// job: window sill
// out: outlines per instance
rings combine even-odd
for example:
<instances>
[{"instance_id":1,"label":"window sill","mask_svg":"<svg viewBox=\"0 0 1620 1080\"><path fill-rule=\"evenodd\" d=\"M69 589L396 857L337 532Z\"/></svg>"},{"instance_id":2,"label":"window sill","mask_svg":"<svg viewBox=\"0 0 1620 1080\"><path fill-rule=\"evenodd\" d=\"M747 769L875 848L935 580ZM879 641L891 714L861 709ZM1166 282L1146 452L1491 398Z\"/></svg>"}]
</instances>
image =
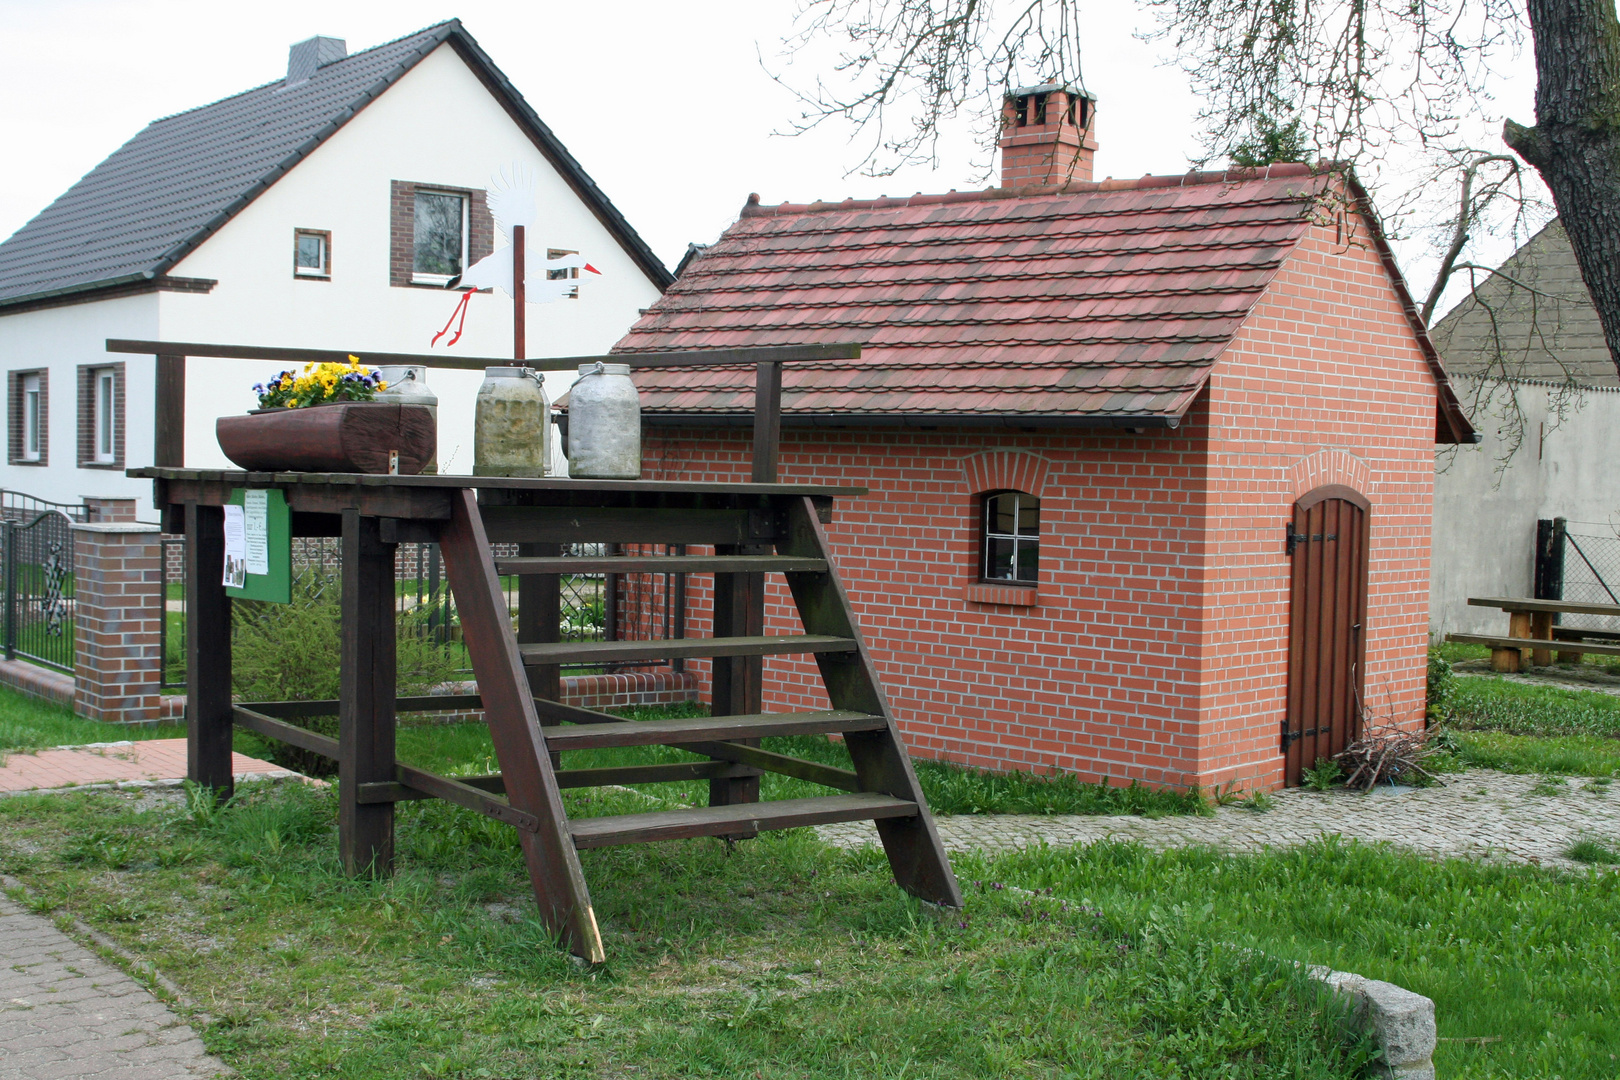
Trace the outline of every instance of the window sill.
<instances>
[{"instance_id":1,"label":"window sill","mask_svg":"<svg viewBox=\"0 0 1620 1080\"><path fill-rule=\"evenodd\" d=\"M16 466L21 466L40 467L46 465L46 461L37 458L29 459L18 458L9 460L8 464Z\"/></svg>"},{"instance_id":2,"label":"window sill","mask_svg":"<svg viewBox=\"0 0 1620 1080\"><path fill-rule=\"evenodd\" d=\"M332 280L330 274L300 273L295 273L294 277L298 280L328 281Z\"/></svg>"},{"instance_id":3,"label":"window sill","mask_svg":"<svg viewBox=\"0 0 1620 1080\"><path fill-rule=\"evenodd\" d=\"M460 275L436 275L413 273L409 283L413 285L433 287L442 289L449 285L452 278Z\"/></svg>"},{"instance_id":4,"label":"window sill","mask_svg":"<svg viewBox=\"0 0 1620 1080\"><path fill-rule=\"evenodd\" d=\"M87 469L110 470L121 470L125 467L122 462L115 461L111 462L84 461L79 463L79 468Z\"/></svg>"},{"instance_id":5,"label":"window sill","mask_svg":"<svg viewBox=\"0 0 1620 1080\"><path fill-rule=\"evenodd\" d=\"M972 603L1028 607L1039 607L1040 597L1039 586L1030 585L1005 585L980 583L964 586L962 592L962 600Z\"/></svg>"}]
</instances>

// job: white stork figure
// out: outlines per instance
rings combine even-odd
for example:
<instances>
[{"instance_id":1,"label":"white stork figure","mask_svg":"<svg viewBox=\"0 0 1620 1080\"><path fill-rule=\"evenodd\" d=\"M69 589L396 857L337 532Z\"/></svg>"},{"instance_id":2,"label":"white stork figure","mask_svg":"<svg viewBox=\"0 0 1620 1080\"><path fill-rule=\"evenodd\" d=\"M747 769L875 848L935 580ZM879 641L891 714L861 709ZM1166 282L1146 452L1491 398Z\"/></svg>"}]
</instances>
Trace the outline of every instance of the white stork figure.
<instances>
[{"instance_id":1,"label":"white stork figure","mask_svg":"<svg viewBox=\"0 0 1620 1080\"><path fill-rule=\"evenodd\" d=\"M460 301L443 329L433 337L430 347L437 344L460 314L461 324L446 345L453 346L462 335L469 298L473 292L494 287L514 297L519 284L524 301L530 304L546 303L578 294L577 270L601 275L582 255L574 252L548 258L548 249L529 238L529 230L536 217L532 179L523 168L515 166L509 171L504 169L488 195L488 207L497 225L514 243L497 250L467 268L447 283L446 288L462 290ZM515 243L521 243L524 251L524 280L520 283L515 280L513 251Z\"/></svg>"}]
</instances>

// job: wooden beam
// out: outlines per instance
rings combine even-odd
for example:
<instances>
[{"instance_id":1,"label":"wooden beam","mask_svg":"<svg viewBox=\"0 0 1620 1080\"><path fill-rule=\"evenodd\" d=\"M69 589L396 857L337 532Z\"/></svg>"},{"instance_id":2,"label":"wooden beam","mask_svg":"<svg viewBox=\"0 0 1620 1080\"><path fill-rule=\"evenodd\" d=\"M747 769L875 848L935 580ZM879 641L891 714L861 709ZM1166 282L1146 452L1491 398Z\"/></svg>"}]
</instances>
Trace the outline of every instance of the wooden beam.
<instances>
[{"instance_id":1,"label":"wooden beam","mask_svg":"<svg viewBox=\"0 0 1620 1080\"><path fill-rule=\"evenodd\" d=\"M782 370L780 362L762 361L757 364L752 456L752 481L758 483L778 483L781 432Z\"/></svg>"},{"instance_id":2,"label":"wooden beam","mask_svg":"<svg viewBox=\"0 0 1620 1080\"><path fill-rule=\"evenodd\" d=\"M481 371L487 367L514 364L511 357L487 358L454 356L447 354L409 354L362 350L290 348L122 339L106 339L106 351L116 353L259 360L292 364L329 362L347 364L349 355L357 355L368 366L423 366L432 368ZM762 363L811 362L860 358L860 344L816 344L792 346L598 355L524 360L525 366L538 371L576 371L579 365L599 362L628 364L634 368L700 367L750 365Z\"/></svg>"},{"instance_id":3,"label":"wooden beam","mask_svg":"<svg viewBox=\"0 0 1620 1080\"><path fill-rule=\"evenodd\" d=\"M826 570L826 561L763 555L750 556L592 556L544 558L500 558L496 559L498 572L505 575L546 574L644 573L661 574L688 573L717 573L822 572Z\"/></svg>"},{"instance_id":4,"label":"wooden beam","mask_svg":"<svg viewBox=\"0 0 1620 1080\"><path fill-rule=\"evenodd\" d=\"M914 818L919 809L916 803L873 793L854 794L779 801L732 804L630 815L577 819L569 822L575 843L581 848L660 841L710 835L748 835L759 831L856 820L888 820Z\"/></svg>"},{"instance_id":5,"label":"wooden beam","mask_svg":"<svg viewBox=\"0 0 1620 1080\"><path fill-rule=\"evenodd\" d=\"M232 603L223 586L224 546L223 509L190 502L185 507L186 552L185 570L187 601L187 776L193 783L213 789L220 799L230 798L233 788L231 761L231 629Z\"/></svg>"},{"instance_id":6,"label":"wooden beam","mask_svg":"<svg viewBox=\"0 0 1620 1080\"><path fill-rule=\"evenodd\" d=\"M158 355L155 374L154 427L154 449L153 464L157 467L184 467L184 448L186 357L182 355Z\"/></svg>"},{"instance_id":7,"label":"wooden beam","mask_svg":"<svg viewBox=\"0 0 1620 1080\"><path fill-rule=\"evenodd\" d=\"M732 637L576 642L524 645L520 649L524 664L589 664L659 660L669 658L715 658L797 654L854 652L859 646L853 639L826 635L761 635Z\"/></svg>"},{"instance_id":8,"label":"wooden beam","mask_svg":"<svg viewBox=\"0 0 1620 1080\"><path fill-rule=\"evenodd\" d=\"M355 794L359 785L395 779L395 545L381 543L378 518L364 517L353 509L344 511L342 544L339 739L339 851L344 870L351 875L386 875L393 872L393 805L359 803Z\"/></svg>"},{"instance_id":9,"label":"wooden beam","mask_svg":"<svg viewBox=\"0 0 1620 1080\"><path fill-rule=\"evenodd\" d=\"M231 713L235 725L265 736L331 759L335 761L339 758L339 740L275 719L261 711L262 705L236 705Z\"/></svg>"}]
</instances>

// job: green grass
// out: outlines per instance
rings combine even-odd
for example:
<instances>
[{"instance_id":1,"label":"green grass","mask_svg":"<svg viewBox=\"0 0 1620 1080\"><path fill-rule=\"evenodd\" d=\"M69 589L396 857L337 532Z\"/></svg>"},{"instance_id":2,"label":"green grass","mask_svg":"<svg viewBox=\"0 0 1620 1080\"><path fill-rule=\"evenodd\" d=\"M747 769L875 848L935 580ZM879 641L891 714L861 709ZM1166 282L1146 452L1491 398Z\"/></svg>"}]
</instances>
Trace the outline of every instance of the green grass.
<instances>
[{"instance_id":1,"label":"green grass","mask_svg":"<svg viewBox=\"0 0 1620 1080\"><path fill-rule=\"evenodd\" d=\"M80 917L171 978L211 1021L196 1019L208 1048L249 1078L694 1077L807 1078L1242 1077L1308 1080L1355 1076L1368 1050L1343 1039L1339 1009L1292 966L1207 936L1199 912L1136 914L1134 900L1114 908L969 886L965 911L933 911L898 892L880 852L829 850L804 829L728 846L711 840L582 852L610 962L593 970L570 964L538 925L513 830L442 802L399 806L398 871L390 881L344 879L335 868L332 791L287 784L250 786L223 812L168 792L21 796L0 800L0 869L26 882L34 911ZM569 791L569 803L588 798L636 806L634 794Z\"/></svg>"},{"instance_id":2,"label":"green grass","mask_svg":"<svg viewBox=\"0 0 1620 1080\"><path fill-rule=\"evenodd\" d=\"M174 725L119 725L84 719L76 716L66 707L37 700L0 688L0 753L34 750L51 746L159 738L184 737L184 728Z\"/></svg>"},{"instance_id":3,"label":"green grass","mask_svg":"<svg viewBox=\"0 0 1620 1080\"><path fill-rule=\"evenodd\" d=\"M1557 774L1597 777L1620 776L1620 739L1592 736L1562 736L1548 737L1465 731L1456 734L1459 764L1471 767L1488 768L1513 773Z\"/></svg>"},{"instance_id":4,"label":"green grass","mask_svg":"<svg viewBox=\"0 0 1620 1080\"><path fill-rule=\"evenodd\" d=\"M1608 842L1587 838L1572 844L1566 853L1569 858L1576 861L1590 864L1611 865L1620 864L1620 842Z\"/></svg>"},{"instance_id":5,"label":"green grass","mask_svg":"<svg viewBox=\"0 0 1620 1080\"><path fill-rule=\"evenodd\" d=\"M1545 736L1564 735L1620 738L1620 696L1603 693L1513 682L1505 680L1471 677L1458 679L1452 695L1448 724L1456 729Z\"/></svg>"},{"instance_id":6,"label":"green grass","mask_svg":"<svg viewBox=\"0 0 1620 1080\"><path fill-rule=\"evenodd\" d=\"M1329 840L1262 856L1231 856L1195 849L1156 853L1134 845L1105 842L1078 849L1025 851L983 866L958 862L958 874L994 874L995 880L1032 889L1052 888L1056 897L1101 907L1125 921L1193 920L1207 939L1247 944L1274 955L1384 979L1435 999L1441 1042L1434 1062L1443 1077L1611 1079L1620 1072L1620 986L1615 973L1620 957L1620 873L1573 874L1454 860L1437 862L1390 849Z\"/></svg>"}]
</instances>

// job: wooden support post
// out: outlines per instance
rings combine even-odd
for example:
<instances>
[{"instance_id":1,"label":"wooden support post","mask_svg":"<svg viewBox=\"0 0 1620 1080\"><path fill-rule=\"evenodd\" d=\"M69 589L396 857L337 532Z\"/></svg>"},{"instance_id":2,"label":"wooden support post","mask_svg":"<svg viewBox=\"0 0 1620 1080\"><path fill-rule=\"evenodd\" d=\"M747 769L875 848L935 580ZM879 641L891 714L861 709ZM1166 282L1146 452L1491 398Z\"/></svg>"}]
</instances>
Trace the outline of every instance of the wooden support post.
<instances>
[{"instance_id":1,"label":"wooden support post","mask_svg":"<svg viewBox=\"0 0 1620 1080\"><path fill-rule=\"evenodd\" d=\"M753 434L752 481L756 483L778 483L781 431L782 367L778 362L760 362L756 368L756 392Z\"/></svg>"},{"instance_id":2,"label":"wooden support post","mask_svg":"<svg viewBox=\"0 0 1620 1080\"><path fill-rule=\"evenodd\" d=\"M595 916L539 724L538 715L508 618L481 515L471 488L452 492L452 519L441 529L440 542L448 577L460 611L464 635L510 805L535 817L539 824L534 831L520 829L518 834L543 922L575 954L594 963L606 958Z\"/></svg>"},{"instance_id":3,"label":"wooden support post","mask_svg":"<svg viewBox=\"0 0 1620 1080\"><path fill-rule=\"evenodd\" d=\"M1531 638L1531 612L1513 611L1510 615L1509 638ZM1522 670L1528 650L1506 650L1516 654L1511 661L1513 667L1507 668L1500 665L1510 662L1506 656L1501 657L1497 655L1504 650L1493 650L1493 666L1495 670L1516 672Z\"/></svg>"},{"instance_id":4,"label":"wooden support post","mask_svg":"<svg viewBox=\"0 0 1620 1080\"><path fill-rule=\"evenodd\" d=\"M393 871L393 804L360 803L360 785L394 781L396 665L395 617L395 545L381 542L377 517L363 517L352 507L342 513L342 641L340 651L339 764L339 856L346 874L386 876Z\"/></svg>"},{"instance_id":5,"label":"wooden support post","mask_svg":"<svg viewBox=\"0 0 1620 1080\"><path fill-rule=\"evenodd\" d=\"M154 419L154 450L153 465L160 467L183 467L185 410L186 358L182 355L158 355L156 359Z\"/></svg>"},{"instance_id":6,"label":"wooden support post","mask_svg":"<svg viewBox=\"0 0 1620 1080\"><path fill-rule=\"evenodd\" d=\"M1553 615L1549 612L1531 612L1531 636L1540 640L1548 640L1552 639ZM1549 666L1553 661L1553 654L1551 650L1534 648L1531 652L1531 663L1537 666Z\"/></svg>"},{"instance_id":7,"label":"wooden support post","mask_svg":"<svg viewBox=\"0 0 1620 1080\"><path fill-rule=\"evenodd\" d=\"M526 359L526 226L514 225L511 236L513 268L512 294L514 301L514 360L521 363Z\"/></svg>"},{"instance_id":8,"label":"wooden support post","mask_svg":"<svg viewBox=\"0 0 1620 1080\"><path fill-rule=\"evenodd\" d=\"M763 635L763 574L715 574L714 579L714 637ZM762 712L762 686L763 657L716 657L712 659L711 714L716 716L756 714ZM758 776L710 780L710 804L715 806L758 801L760 784ZM753 549L735 545L719 545L715 550L717 555L736 555ZM750 740L744 745L758 745L757 740Z\"/></svg>"},{"instance_id":9,"label":"wooden support post","mask_svg":"<svg viewBox=\"0 0 1620 1080\"><path fill-rule=\"evenodd\" d=\"M189 502L185 505L187 621L187 778L196 784L213 789L220 800L232 795L231 601L222 585L224 566L224 529L222 508Z\"/></svg>"},{"instance_id":10,"label":"wooden support post","mask_svg":"<svg viewBox=\"0 0 1620 1080\"><path fill-rule=\"evenodd\" d=\"M552 643L560 641L560 574L522 575L518 577L518 607L517 640L521 643ZM560 702L560 665L535 665L526 668L531 692L534 696ZM557 556L561 554L561 544L519 544L519 556ZM561 769L560 755L552 752L550 759L553 770Z\"/></svg>"}]
</instances>

